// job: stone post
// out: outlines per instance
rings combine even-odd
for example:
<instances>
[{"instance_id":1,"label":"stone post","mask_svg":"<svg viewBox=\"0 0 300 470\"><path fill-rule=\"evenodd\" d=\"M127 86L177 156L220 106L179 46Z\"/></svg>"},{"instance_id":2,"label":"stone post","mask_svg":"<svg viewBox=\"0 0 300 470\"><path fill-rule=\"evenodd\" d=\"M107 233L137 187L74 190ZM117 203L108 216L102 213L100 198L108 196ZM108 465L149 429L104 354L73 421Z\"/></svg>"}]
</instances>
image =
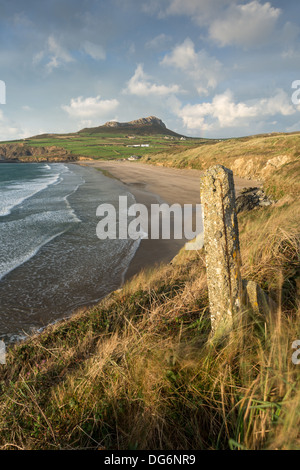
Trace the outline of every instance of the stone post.
<instances>
[{"instance_id":1,"label":"stone post","mask_svg":"<svg viewBox=\"0 0 300 470\"><path fill-rule=\"evenodd\" d=\"M231 329L235 318L241 307L242 297L242 284L240 270L241 263L237 217L235 207L235 191L232 171L219 164L208 169L201 178L201 202L203 206L204 220L204 244L205 250L208 288L212 330L213 335L217 332L221 334Z\"/></svg>"}]
</instances>

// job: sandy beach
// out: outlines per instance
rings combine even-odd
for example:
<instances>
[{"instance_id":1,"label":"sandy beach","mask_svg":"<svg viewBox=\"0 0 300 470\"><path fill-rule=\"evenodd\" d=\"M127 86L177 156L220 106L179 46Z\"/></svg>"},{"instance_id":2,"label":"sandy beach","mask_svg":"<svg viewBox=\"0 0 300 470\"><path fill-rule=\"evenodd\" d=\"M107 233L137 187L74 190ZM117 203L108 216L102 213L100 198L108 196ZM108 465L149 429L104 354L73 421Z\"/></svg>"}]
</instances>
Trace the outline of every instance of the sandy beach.
<instances>
[{"instance_id":1,"label":"sandy beach","mask_svg":"<svg viewBox=\"0 0 300 470\"><path fill-rule=\"evenodd\" d=\"M138 162L120 161L86 161L79 164L103 170L105 175L106 174L116 178L125 185L134 196L137 202L145 205L149 208L151 204L165 202L171 204L175 203L184 204L200 204L200 177L202 172L199 170L184 170L151 165ZM142 269L163 262L170 262L172 259L185 244L185 240L149 240L142 240L138 249L127 271L125 278L127 280ZM242 188L248 187L259 186L261 182L239 178L235 178L235 183L236 193L238 196Z\"/></svg>"}]
</instances>

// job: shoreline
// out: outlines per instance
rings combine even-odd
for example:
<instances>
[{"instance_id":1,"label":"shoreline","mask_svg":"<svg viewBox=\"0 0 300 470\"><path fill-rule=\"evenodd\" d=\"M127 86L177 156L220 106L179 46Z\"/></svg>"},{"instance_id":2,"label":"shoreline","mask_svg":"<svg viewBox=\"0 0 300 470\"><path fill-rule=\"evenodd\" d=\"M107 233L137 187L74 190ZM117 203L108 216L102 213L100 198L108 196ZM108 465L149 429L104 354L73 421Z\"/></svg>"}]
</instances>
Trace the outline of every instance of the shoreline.
<instances>
[{"instance_id":1,"label":"shoreline","mask_svg":"<svg viewBox=\"0 0 300 470\"><path fill-rule=\"evenodd\" d=\"M78 161L76 164L100 170L105 176L114 178L127 187L135 198L137 203L144 204L150 213L149 209L151 205L164 202L170 204L177 203L182 204L200 204L200 177L203 172L199 170L181 169L151 165L139 162L119 161L114 161L108 160L102 161ZM162 263L169 263L178 253L188 240L161 240L142 239L130 263L124 276L124 283L143 269L156 266ZM260 181L248 180L236 177L234 178L237 197L243 187L261 186Z\"/></svg>"},{"instance_id":2,"label":"shoreline","mask_svg":"<svg viewBox=\"0 0 300 470\"><path fill-rule=\"evenodd\" d=\"M0 339L4 339L7 344L18 342L37 331L82 309L96 304L110 293L123 285L125 273L138 247L139 242L99 241L96 236L96 209L101 201L108 199L113 201L125 192L123 184L116 180L110 180L92 168L70 164L60 164L56 169L54 164L51 172L35 170L29 166L24 171L19 164L11 173L21 180L25 174L29 179L38 173L45 178L37 188L29 188L22 203L13 207L12 213L2 220L2 262L0 294L1 299ZM12 228L18 227L18 239L16 234L12 237ZM18 251L12 251L12 245L17 241ZM129 200L134 204L134 197L129 195ZM21 240L26 230L27 239ZM45 164L38 164L38 168L44 168ZM8 262L15 263L10 269ZM10 253L16 253L15 258ZM60 184L47 184L51 182Z\"/></svg>"}]
</instances>

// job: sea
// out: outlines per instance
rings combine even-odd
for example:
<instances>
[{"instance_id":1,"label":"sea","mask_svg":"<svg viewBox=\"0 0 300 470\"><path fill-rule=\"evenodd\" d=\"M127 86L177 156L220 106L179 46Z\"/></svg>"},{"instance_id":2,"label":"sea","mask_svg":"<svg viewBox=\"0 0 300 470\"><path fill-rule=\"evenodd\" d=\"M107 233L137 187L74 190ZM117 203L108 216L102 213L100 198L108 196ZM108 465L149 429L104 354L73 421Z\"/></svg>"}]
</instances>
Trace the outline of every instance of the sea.
<instances>
[{"instance_id":1,"label":"sea","mask_svg":"<svg viewBox=\"0 0 300 470\"><path fill-rule=\"evenodd\" d=\"M134 197L123 184L112 178L106 176L95 169L74 164L56 163L0 163L0 338L7 343L13 343L41 330L46 326L70 315L81 307L96 303L112 291L118 289L122 284L126 272L141 240L97 239L96 228L100 218L96 216L96 210L100 203L111 203L118 209L119 196L127 195L129 205L135 202Z\"/></svg>"}]
</instances>

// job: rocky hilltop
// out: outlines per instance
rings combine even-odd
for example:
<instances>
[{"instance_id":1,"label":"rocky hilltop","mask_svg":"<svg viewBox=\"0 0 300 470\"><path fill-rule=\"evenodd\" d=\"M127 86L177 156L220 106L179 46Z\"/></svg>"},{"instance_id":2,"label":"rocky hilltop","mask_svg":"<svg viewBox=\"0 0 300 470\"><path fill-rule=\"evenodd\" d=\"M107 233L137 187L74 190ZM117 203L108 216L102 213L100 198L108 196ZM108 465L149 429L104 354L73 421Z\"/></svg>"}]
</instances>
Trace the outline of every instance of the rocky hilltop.
<instances>
[{"instance_id":1,"label":"rocky hilltop","mask_svg":"<svg viewBox=\"0 0 300 470\"><path fill-rule=\"evenodd\" d=\"M137 126L135 127L144 126L160 126L164 128L166 128L166 126L161 119L158 118L154 116L150 116L148 117L139 119L123 123L122 123L115 121L110 121L105 123L103 127L126 127Z\"/></svg>"}]
</instances>

